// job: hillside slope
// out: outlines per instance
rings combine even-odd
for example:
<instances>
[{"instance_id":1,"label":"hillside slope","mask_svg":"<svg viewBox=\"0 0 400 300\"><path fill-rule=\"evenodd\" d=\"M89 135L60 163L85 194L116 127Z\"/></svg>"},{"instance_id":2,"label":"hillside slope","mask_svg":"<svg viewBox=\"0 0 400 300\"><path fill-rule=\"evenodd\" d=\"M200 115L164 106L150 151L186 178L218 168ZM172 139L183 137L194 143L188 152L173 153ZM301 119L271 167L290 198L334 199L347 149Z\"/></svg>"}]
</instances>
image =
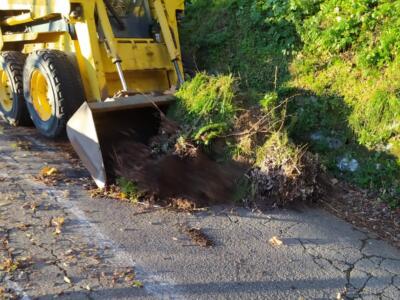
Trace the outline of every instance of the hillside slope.
<instances>
[{"instance_id":1,"label":"hillside slope","mask_svg":"<svg viewBox=\"0 0 400 300\"><path fill-rule=\"evenodd\" d=\"M263 105L271 100L278 104L283 101L288 101L286 128L291 138L298 144L308 143L314 152L319 153L326 168L335 175L375 192L378 197L394 207L399 207L400 191L400 75L398 71L400 64L400 1L381 0L192 0L187 2L187 12L182 27L182 40L186 54L194 60L196 68L212 73L233 74L240 78L240 88L250 105Z\"/></svg>"}]
</instances>

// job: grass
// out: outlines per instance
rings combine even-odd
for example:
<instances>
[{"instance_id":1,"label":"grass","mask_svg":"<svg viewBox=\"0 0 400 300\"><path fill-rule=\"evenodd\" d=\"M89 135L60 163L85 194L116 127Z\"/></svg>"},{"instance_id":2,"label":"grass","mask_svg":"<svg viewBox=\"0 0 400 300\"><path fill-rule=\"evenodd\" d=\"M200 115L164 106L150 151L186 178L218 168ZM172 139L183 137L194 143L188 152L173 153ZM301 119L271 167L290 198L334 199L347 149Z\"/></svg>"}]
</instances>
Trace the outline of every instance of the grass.
<instances>
[{"instance_id":1,"label":"grass","mask_svg":"<svg viewBox=\"0 0 400 300\"><path fill-rule=\"evenodd\" d=\"M236 91L236 80L232 75L210 76L204 73L198 73L193 79L185 83L176 95L178 99L177 103L170 113L170 117L185 125L184 134L198 143L208 145L211 141L229 130L232 125L235 112L235 105L233 101Z\"/></svg>"},{"instance_id":2,"label":"grass","mask_svg":"<svg viewBox=\"0 0 400 300\"><path fill-rule=\"evenodd\" d=\"M240 80L234 84L241 89L235 92L252 96L248 98L248 105L256 104L265 109L278 105L289 97L293 97L287 107L285 128L293 140L300 144L307 142L312 150L320 154L323 164L335 175L375 192L378 197L392 207L400 207L400 74L398 70L400 66L400 2L387 0L264 0L193 0L187 1L187 14L182 26L182 40L185 52L195 59L198 67L212 74L232 74ZM217 106L231 103L232 98L228 92L227 102L213 103L196 128L195 134L210 125L216 137L229 129L235 108L231 106ZM190 114L184 119L193 125L205 106L200 97L192 100L203 108L199 108L183 93L182 98ZM343 157L351 157L357 160L360 166L356 172L341 171L338 167L338 161ZM192 85L191 95L208 84L209 80L199 76ZM206 88L206 98L224 99L225 95L218 90ZM323 136L323 140L314 140L310 137L318 133ZM333 147L328 143L337 139L339 147ZM225 81L233 80L232 75L226 75Z\"/></svg>"},{"instance_id":3,"label":"grass","mask_svg":"<svg viewBox=\"0 0 400 300\"><path fill-rule=\"evenodd\" d=\"M127 199L131 202L133 203L137 203L138 202L140 197L140 193L139 188L138 188L136 183L122 177L117 179L117 186L120 188L121 192L121 198Z\"/></svg>"}]
</instances>

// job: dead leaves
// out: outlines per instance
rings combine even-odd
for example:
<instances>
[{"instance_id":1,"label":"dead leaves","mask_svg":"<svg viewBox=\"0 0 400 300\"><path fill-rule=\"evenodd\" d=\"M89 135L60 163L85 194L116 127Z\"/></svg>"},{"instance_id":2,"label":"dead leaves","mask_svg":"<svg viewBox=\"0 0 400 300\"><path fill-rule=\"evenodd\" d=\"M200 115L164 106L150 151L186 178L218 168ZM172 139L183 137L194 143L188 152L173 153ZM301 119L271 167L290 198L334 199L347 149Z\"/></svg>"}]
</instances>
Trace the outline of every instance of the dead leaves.
<instances>
[{"instance_id":1,"label":"dead leaves","mask_svg":"<svg viewBox=\"0 0 400 300\"><path fill-rule=\"evenodd\" d=\"M46 184L46 185L50 185L52 186L56 185L64 179L64 178L61 173L57 168L48 166L46 166L42 168L37 176L35 176L35 179Z\"/></svg>"},{"instance_id":2,"label":"dead leaves","mask_svg":"<svg viewBox=\"0 0 400 300\"><path fill-rule=\"evenodd\" d=\"M186 211L190 212L196 209L196 205L195 202L184 198L178 198L174 199L171 199L171 204L172 208L176 209L180 211Z\"/></svg>"},{"instance_id":3,"label":"dead leaves","mask_svg":"<svg viewBox=\"0 0 400 300\"><path fill-rule=\"evenodd\" d=\"M11 257L5 259L1 262L0 263L0 271L5 271L3 272L11 273L17 270L18 269L23 269L29 267L32 263L32 257L24 257L17 259Z\"/></svg>"},{"instance_id":4,"label":"dead leaves","mask_svg":"<svg viewBox=\"0 0 400 300\"><path fill-rule=\"evenodd\" d=\"M118 200L127 201L128 199L126 194L122 192L120 188L114 185L112 185L104 189L98 189L98 188L90 190L90 194L91 198L106 198Z\"/></svg>"},{"instance_id":5,"label":"dead leaves","mask_svg":"<svg viewBox=\"0 0 400 300\"><path fill-rule=\"evenodd\" d=\"M142 288L144 284L140 281L136 279L136 275L133 269L131 268L127 268L122 270L116 271L113 274L112 280L113 284L124 282L132 286L138 288Z\"/></svg>"},{"instance_id":6,"label":"dead leaves","mask_svg":"<svg viewBox=\"0 0 400 300\"><path fill-rule=\"evenodd\" d=\"M212 241L201 229L197 228L193 228L185 227L184 230L184 232L188 234L192 241L193 242L197 245L203 247L209 247L213 246L213 242Z\"/></svg>"},{"instance_id":7,"label":"dead leaves","mask_svg":"<svg viewBox=\"0 0 400 300\"><path fill-rule=\"evenodd\" d=\"M11 273L15 271L19 268L19 263L11 258L5 258L0 264L0 270L9 273Z\"/></svg>"},{"instance_id":8,"label":"dead leaves","mask_svg":"<svg viewBox=\"0 0 400 300\"><path fill-rule=\"evenodd\" d=\"M42 168L39 174L39 175L44 177L48 177L58 174L58 170L54 167L53 167L46 166Z\"/></svg>"},{"instance_id":9,"label":"dead leaves","mask_svg":"<svg viewBox=\"0 0 400 300\"><path fill-rule=\"evenodd\" d=\"M206 207L204 207L198 208L198 207L195 201L179 197L181 198L170 198L166 200L166 204L167 204L166 208L170 208L173 210L180 212L194 213L195 212L206 211L210 208Z\"/></svg>"}]
</instances>

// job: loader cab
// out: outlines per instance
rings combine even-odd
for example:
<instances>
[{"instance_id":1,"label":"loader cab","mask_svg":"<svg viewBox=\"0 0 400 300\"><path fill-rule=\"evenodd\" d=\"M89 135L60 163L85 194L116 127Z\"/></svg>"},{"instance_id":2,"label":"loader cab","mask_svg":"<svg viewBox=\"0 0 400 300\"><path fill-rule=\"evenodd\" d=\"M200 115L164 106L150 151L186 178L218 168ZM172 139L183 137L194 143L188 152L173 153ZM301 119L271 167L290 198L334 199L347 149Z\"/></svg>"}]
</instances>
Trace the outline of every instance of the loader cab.
<instances>
[{"instance_id":1,"label":"loader cab","mask_svg":"<svg viewBox=\"0 0 400 300\"><path fill-rule=\"evenodd\" d=\"M154 23L152 17L148 0L109 0L107 5L108 9L108 14L115 38L133 38L146 39L153 38L152 28Z\"/></svg>"}]
</instances>

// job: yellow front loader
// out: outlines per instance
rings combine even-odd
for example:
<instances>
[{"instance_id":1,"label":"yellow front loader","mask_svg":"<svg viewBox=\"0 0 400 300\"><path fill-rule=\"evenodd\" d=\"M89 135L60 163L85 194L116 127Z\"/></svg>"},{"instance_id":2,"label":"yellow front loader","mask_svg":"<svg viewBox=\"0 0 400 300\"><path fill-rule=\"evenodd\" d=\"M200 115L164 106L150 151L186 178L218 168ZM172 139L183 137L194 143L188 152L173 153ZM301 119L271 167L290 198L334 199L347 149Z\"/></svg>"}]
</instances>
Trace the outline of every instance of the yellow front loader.
<instances>
[{"instance_id":1,"label":"yellow front loader","mask_svg":"<svg viewBox=\"0 0 400 300\"><path fill-rule=\"evenodd\" d=\"M50 138L58 137L67 129L68 136L73 146L99 187L104 187L108 181L106 157L112 150L113 144L127 132L133 130L139 140L158 130L155 111L162 109L173 100L173 92L183 81L180 45L178 31L178 21L184 10L184 0L2 0L0 8L0 114L9 124L18 125L33 122L41 134Z\"/></svg>"}]
</instances>

